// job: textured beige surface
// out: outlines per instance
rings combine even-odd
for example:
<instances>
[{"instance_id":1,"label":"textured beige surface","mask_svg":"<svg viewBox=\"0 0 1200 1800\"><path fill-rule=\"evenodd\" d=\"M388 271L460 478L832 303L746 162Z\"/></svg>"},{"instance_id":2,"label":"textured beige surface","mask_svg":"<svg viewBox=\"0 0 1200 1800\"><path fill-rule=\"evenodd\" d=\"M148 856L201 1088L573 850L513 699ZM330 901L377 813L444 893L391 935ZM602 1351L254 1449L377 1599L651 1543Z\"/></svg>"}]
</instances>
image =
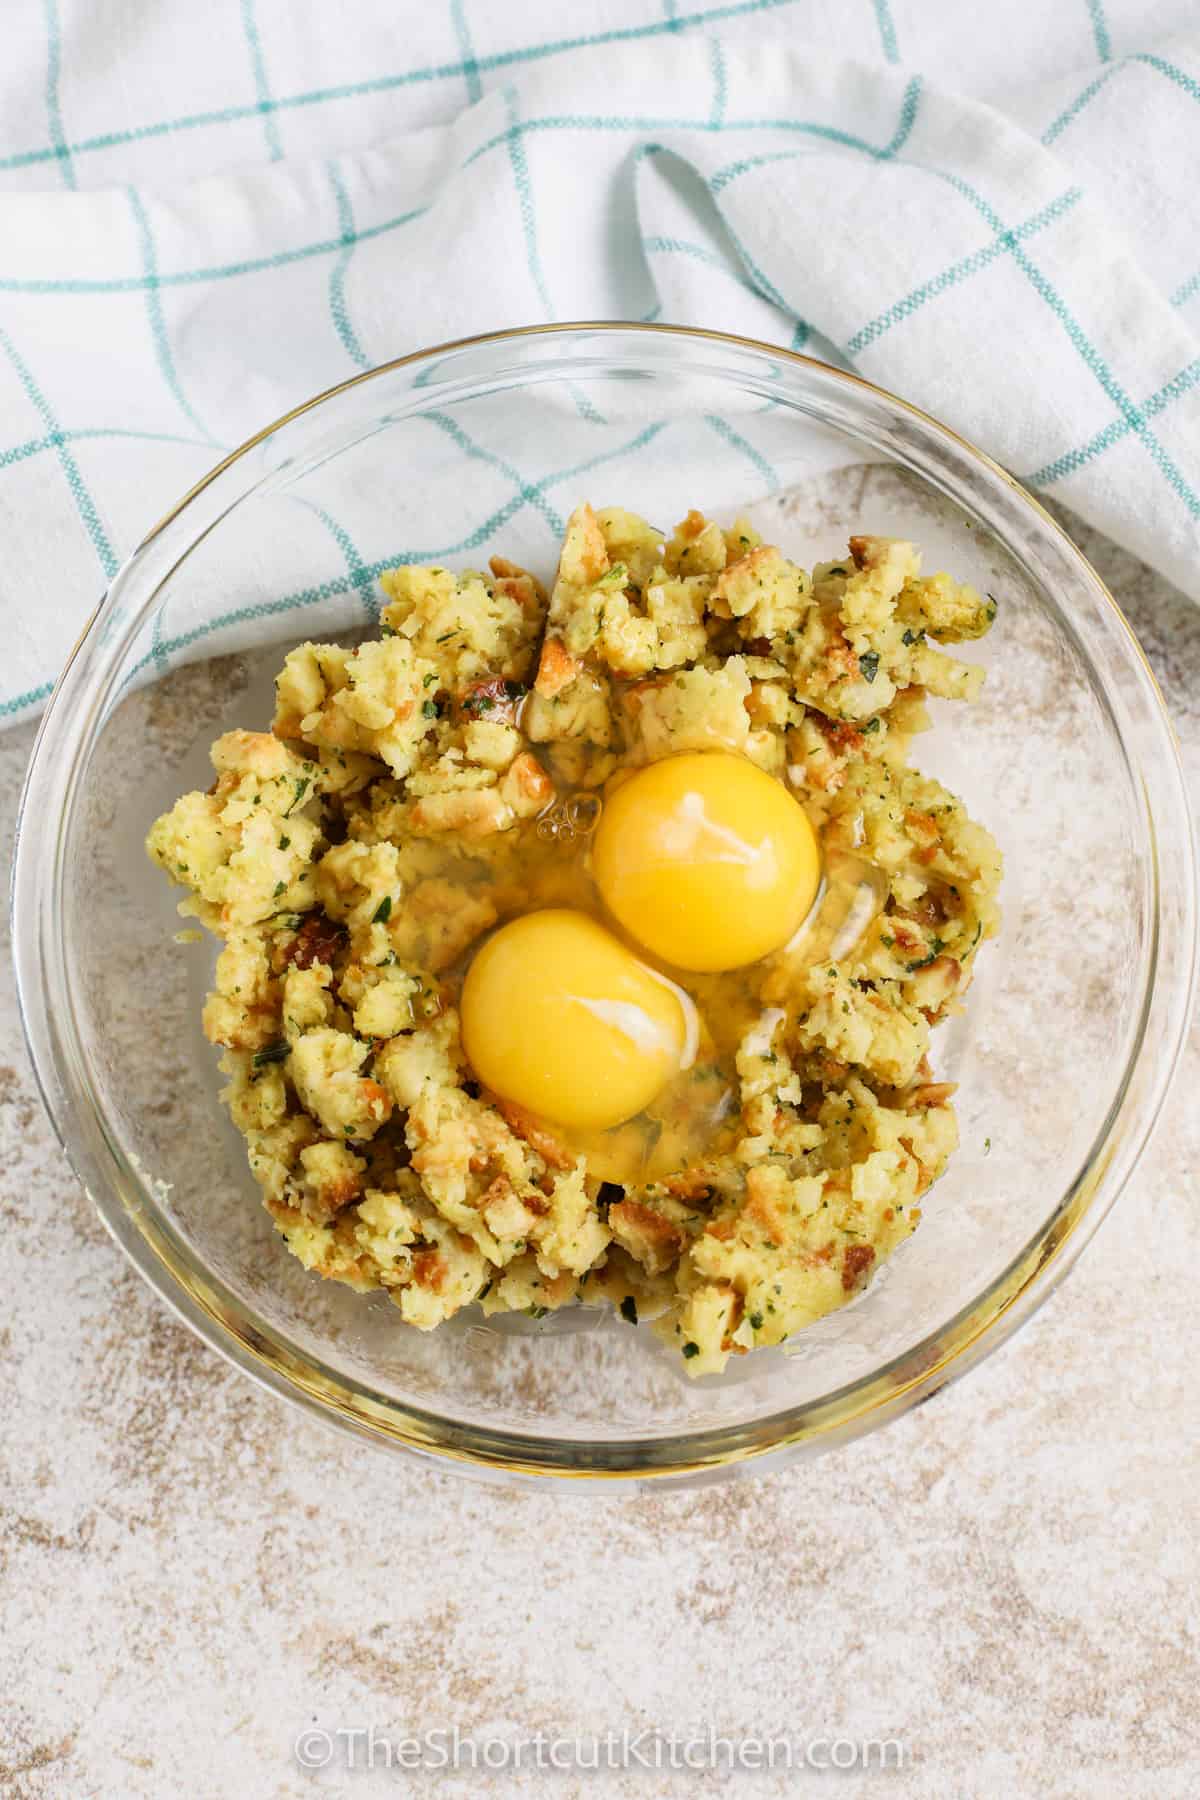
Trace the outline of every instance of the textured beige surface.
<instances>
[{"instance_id":1,"label":"textured beige surface","mask_svg":"<svg viewBox=\"0 0 1200 1800\"><path fill-rule=\"evenodd\" d=\"M1020 1336L976 1372L885 1432L792 1471L692 1493L626 1492L614 1497L480 1487L357 1450L252 1388L174 1322L117 1255L53 1146L36 1098L6 977L0 1002L0 1793L21 1796L363 1796L412 1791L634 1795L786 1794L1185 1796L1200 1791L1200 1619L1197 1602L1200 1477L1195 1268L1200 1257L1200 1032L1150 1154L1079 1268ZM901 1738L908 1767L901 1775L669 1773L424 1776L345 1769L345 1739L320 1778L297 1767L294 1739L311 1724L400 1736L429 1728L557 1734L713 1727L726 1736ZM1121 554L1080 534L1141 633L1181 731L1194 797L1200 792L1200 614ZM32 734L0 738L4 843Z\"/></svg>"}]
</instances>

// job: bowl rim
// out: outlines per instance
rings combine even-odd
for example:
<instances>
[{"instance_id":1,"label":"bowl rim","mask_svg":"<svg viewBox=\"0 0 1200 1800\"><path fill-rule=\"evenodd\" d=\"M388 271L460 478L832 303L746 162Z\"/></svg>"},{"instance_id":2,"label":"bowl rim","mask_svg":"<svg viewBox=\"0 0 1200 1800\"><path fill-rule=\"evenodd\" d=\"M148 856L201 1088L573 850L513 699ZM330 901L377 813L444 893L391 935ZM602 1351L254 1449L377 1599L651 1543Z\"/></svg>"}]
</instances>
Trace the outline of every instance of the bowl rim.
<instances>
[{"instance_id":1,"label":"bowl rim","mask_svg":"<svg viewBox=\"0 0 1200 1800\"><path fill-rule=\"evenodd\" d=\"M1062 1281L1117 1198L1142 1154L1175 1076L1191 1012L1197 957L1195 845L1178 743L1155 674L1132 628L1106 585L1053 515L999 463L945 423L866 378L779 345L709 328L614 320L579 320L494 330L418 349L338 382L293 407L222 457L155 522L121 565L83 628L53 689L35 740L18 810L10 895L18 1008L41 1099L66 1157L114 1239L163 1301L202 1339L260 1386L361 1437L477 1473L536 1479L694 1481L750 1463L766 1468L808 1449L853 1439L930 1396L1004 1343ZM344 393L415 363L487 345L611 333L650 339L701 340L751 351L820 373L820 379L862 390L947 440L1030 509L1111 612L1165 752L1154 774L1182 841L1178 926L1172 943L1177 979L1148 1092L1132 1095L1132 1077L1143 1061L1150 1008L1160 990L1162 913L1156 816L1146 792L1146 772L1137 766L1151 863L1154 927L1139 1024L1119 1085L1086 1163L1048 1218L1003 1272L948 1320L874 1373L812 1401L775 1410L731 1445L736 1426L614 1440L565 1438L470 1426L386 1396L292 1348L280 1334L248 1328L231 1313L224 1283L182 1260L172 1231L162 1229L150 1183L110 1139L89 1088L83 1089L114 1167L99 1192L92 1191L64 1115L70 1109L44 995L46 966L35 916L44 875L35 854L52 835L31 830L66 685L84 648L152 545L223 474L278 431ZM898 1362L908 1366L902 1380L891 1377Z\"/></svg>"}]
</instances>

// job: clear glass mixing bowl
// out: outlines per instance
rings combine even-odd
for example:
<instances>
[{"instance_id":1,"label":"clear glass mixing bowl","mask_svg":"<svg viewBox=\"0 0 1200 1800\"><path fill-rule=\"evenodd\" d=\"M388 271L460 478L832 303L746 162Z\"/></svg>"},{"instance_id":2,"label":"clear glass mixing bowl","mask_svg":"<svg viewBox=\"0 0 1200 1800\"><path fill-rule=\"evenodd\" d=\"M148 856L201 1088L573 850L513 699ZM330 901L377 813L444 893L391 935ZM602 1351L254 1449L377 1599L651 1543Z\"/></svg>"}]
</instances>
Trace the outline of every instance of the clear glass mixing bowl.
<instances>
[{"instance_id":1,"label":"clear glass mixing bowl","mask_svg":"<svg viewBox=\"0 0 1200 1800\"><path fill-rule=\"evenodd\" d=\"M486 1470L573 1477L689 1477L811 1450L894 1417L1000 1342L1063 1274L1128 1177L1165 1093L1186 1023L1194 945L1195 867L1176 749L1151 672L1113 600L1062 531L1003 471L944 427L866 383L784 351L711 333L605 324L508 332L403 358L311 401L230 456L156 527L118 575L51 700L27 781L15 878L16 958L28 1039L46 1103L69 1157L115 1237L153 1286L201 1336L265 1385L366 1438ZM207 745L227 725L268 722L271 675L289 641L360 630L376 608L376 575L402 557L481 564L496 549L549 574L563 517L579 499L626 504L668 526L693 504L728 518L744 507L799 560L836 555L850 529L912 536L925 547L927 568L945 567L998 597L999 622L977 651L989 674L980 705L941 709L916 758L963 795L1005 851L1004 933L983 955L967 1015L939 1035L938 1077L958 1080L962 1148L929 1196L922 1225L861 1297L779 1349L737 1360L726 1376L692 1383L647 1333L599 1310L487 1323L470 1313L428 1336L406 1327L384 1296L364 1297L306 1274L274 1233L217 1096L220 1080L198 1022L213 946L176 946L176 898L140 848L148 823L186 787L208 785Z\"/></svg>"}]
</instances>

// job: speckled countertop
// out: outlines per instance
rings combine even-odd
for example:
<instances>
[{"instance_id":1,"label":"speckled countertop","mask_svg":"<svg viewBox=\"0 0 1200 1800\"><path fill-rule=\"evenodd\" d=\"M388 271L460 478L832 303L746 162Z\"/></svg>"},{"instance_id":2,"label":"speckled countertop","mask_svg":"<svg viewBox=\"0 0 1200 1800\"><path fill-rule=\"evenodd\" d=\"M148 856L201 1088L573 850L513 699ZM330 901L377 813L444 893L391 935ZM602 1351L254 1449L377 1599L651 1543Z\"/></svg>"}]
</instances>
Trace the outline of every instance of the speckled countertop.
<instances>
[{"instance_id":1,"label":"speckled countertop","mask_svg":"<svg viewBox=\"0 0 1200 1800\"><path fill-rule=\"evenodd\" d=\"M1022 1333L980 1369L886 1431L788 1472L688 1493L634 1491L602 1497L478 1486L358 1450L254 1389L172 1320L115 1251L58 1153L38 1107L8 981L0 1003L0 1793L18 1796L360 1796L415 1791L691 1796L712 1792L932 1795L1183 1796L1200 1792L1200 1410L1194 1270L1200 1257L1200 1032L1149 1155L1078 1269ZM750 1739L900 1739L906 1770L886 1773L736 1772L639 1768L607 1773L412 1773L386 1768L382 1741L455 1726L464 1735L584 1735L649 1729ZM1181 732L1194 798L1200 796L1200 613L1124 555L1078 531L1143 638ZM0 737L0 787L6 845L32 733ZM316 1729L301 1753L329 1765L311 1774L296 1759L297 1734ZM362 1735L369 1726L378 1734L371 1772Z\"/></svg>"}]
</instances>

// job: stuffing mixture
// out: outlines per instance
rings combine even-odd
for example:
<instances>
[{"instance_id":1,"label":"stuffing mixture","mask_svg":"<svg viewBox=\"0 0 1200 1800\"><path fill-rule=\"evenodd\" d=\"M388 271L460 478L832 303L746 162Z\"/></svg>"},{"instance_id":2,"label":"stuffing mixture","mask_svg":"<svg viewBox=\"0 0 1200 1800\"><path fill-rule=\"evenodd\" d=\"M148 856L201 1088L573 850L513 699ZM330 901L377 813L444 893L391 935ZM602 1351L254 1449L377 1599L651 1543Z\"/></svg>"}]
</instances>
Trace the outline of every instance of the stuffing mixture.
<instances>
[{"instance_id":1,"label":"stuffing mixture","mask_svg":"<svg viewBox=\"0 0 1200 1800\"><path fill-rule=\"evenodd\" d=\"M185 795L149 831L148 854L191 894L179 908L224 940L202 1022L228 1080L223 1093L272 1219L305 1267L362 1291L384 1289L408 1324L429 1330L468 1306L540 1316L569 1304L610 1305L632 1324L647 1319L693 1375L720 1371L730 1355L778 1343L856 1294L920 1219L922 1197L957 1145L951 1085L933 1078L930 1032L961 1005L981 943L997 931L1000 855L954 794L908 765L909 740L927 724L926 695L971 701L983 674L937 647L983 635L996 603L941 573L925 576L910 542L853 536L845 558L804 571L739 520L728 530L692 511L669 538L630 512L581 505L570 519L553 588L497 555L487 573L408 565L384 574L380 630L353 648L306 642L285 656L271 731L230 730L213 745L214 785ZM659 1107L586 1144L481 1085L463 1053L459 1003L472 956L498 925L539 907L572 908L602 920L588 846L607 799L631 771L683 751L739 755L787 786L814 826L825 872L821 898L800 936L757 964L718 974L681 975L702 1025L695 1061Z\"/></svg>"}]
</instances>

